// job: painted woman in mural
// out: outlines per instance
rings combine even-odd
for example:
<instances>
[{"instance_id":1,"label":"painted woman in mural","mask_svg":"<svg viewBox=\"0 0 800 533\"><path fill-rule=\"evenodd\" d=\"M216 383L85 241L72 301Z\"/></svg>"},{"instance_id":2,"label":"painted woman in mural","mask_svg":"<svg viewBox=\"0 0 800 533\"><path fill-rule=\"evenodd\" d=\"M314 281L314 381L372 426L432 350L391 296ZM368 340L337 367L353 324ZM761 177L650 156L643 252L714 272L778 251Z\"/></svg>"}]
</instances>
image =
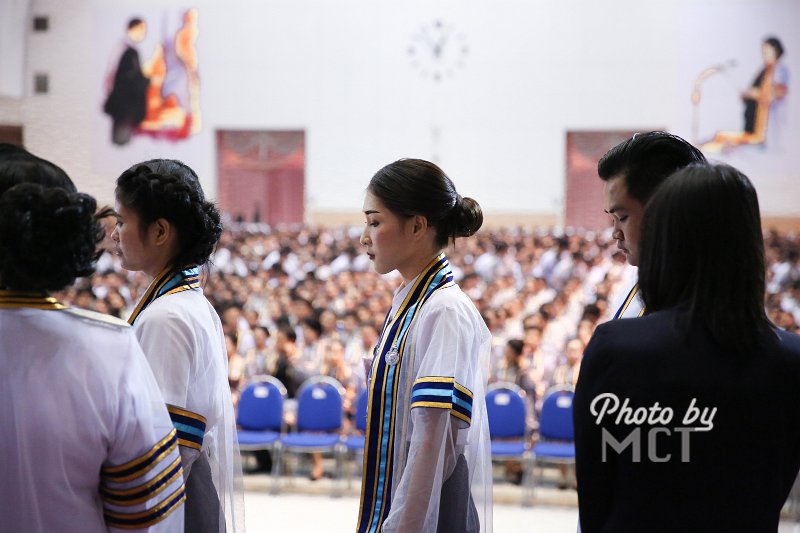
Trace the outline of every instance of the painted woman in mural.
<instances>
[{"instance_id":1,"label":"painted woman in mural","mask_svg":"<svg viewBox=\"0 0 800 533\"><path fill-rule=\"evenodd\" d=\"M775 37L768 37L762 44L762 55L764 66L757 75L749 88L740 94L744 105L744 122L742 131L719 131L712 140L701 147L705 152L718 153L727 148L742 145L761 145L775 137L784 113L782 102L788 92L789 71L787 67L779 61L785 52L780 40Z\"/></svg>"},{"instance_id":2,"label":"painted woman in mural","mask_svg":"<svg viewBox=\"0 0 800 533\"><path fill-rule=\"evenodd\" d=\"M104 112L112 117L112 143L123 146L129 142L133 133L146 116L146 94L150 81L144 72L140 60L139 52L136 46L143 40L146 34L146 24L141 18L133 18L129 21L122 53L113 76L113 84L104 105Z\"/></svg>"},{"instance_id":3,"label":"painted woman in mural","mask_svg":"<svg viewBox=\"0 0 800 533\"><path fill-rule=\"evenodd\" d=\"M198 34L197 10L192 8L180 13L180 24L176 25L174 19L165 18L161 26L163 36L148 59L142 63L137 47L145 38L147 27L143 19L135 18L130 20L121 56L110 77L114 79L110 85L104 111L113 118L112 141L118 145L127 144L135 134L174 140L184 139L200 131L200 119L198 61L196 42Z\"/></svg>"}]
</instances>

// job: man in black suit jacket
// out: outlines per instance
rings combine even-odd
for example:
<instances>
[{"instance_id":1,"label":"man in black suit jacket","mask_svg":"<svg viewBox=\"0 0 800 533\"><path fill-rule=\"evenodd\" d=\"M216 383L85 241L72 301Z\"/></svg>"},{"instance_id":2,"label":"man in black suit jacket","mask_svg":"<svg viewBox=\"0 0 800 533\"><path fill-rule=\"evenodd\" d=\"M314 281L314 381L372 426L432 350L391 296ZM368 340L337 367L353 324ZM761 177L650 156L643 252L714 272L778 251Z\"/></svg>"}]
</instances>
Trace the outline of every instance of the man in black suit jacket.
<instances>
[{"instance_id":1,"label":"man in black suit jacket","mask_svg":"<svg viewBox=\"0 0 800 533\"><path fill-rule=\"evenodd\" d=\"M585 353L574 404L580 521L582 532L744 532L777 531L780 510L800 467L800 337L774 329L763 312L765 266L758 205L754 189L745 176L729 166L693 165L669 178L648 204L642 227L640 277L643 297L649 314L639 319L611 321L598 327Z\"/></svg>"}]
</instances>

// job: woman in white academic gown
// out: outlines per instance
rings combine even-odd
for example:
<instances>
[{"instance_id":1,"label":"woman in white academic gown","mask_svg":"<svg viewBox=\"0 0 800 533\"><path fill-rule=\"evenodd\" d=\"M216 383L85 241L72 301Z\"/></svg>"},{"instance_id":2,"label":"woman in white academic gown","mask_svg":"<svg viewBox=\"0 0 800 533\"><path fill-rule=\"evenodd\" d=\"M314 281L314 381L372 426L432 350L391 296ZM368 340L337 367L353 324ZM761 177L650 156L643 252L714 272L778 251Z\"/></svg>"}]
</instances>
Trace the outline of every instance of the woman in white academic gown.
<instances>
[{"instance_id":1,"label":"woman in white academic gown","mask_svg":"<svg viewBox=\"0 0 800 533\"><path fill-rule=\"evenodd\" d=\"M153 280L129 318L159 384L178 435L186 483L186 531L196 532L239 531L243 528L241 491L234 490L241 480L233 410L227 378L227 358L220 318L204 296L199 283L199 267L206 263L221 234L220 216L214 205L206 201L197 176L192 169L179 161L159 159L134 165L118 178L116 192L117 227L112 235L124 268L147 273Z\"/></svg>"},{"instance_id":2,"label":"woman in white academic gown","mask_svg":"<svg viewBox=\"0 0 800 533\"><path fill-rule=\"evenodd\" d=\"M358 532L442 532L464 533L492 531L490 442L484 398L491 336L475 306L455 283L443 249L457 237L473 235L483 222L480 208L476 201L458 195L451 180L435 165L424 160L404 159L384 167L370 180L363 208L367 223L360 241L380 275L398 270L404 281L396 292L371 363L369 378L369 403Z\"/></svg>"},{"instance_id":3,"label":"woman in white academic gown","mask_svg":"<svg viewBox=\"0 0 800 533\"><path fill-rule=\"evenodd\" d=\"M0 420L0 530L34 532L68 531L99 532L125 530L182 532L184 487L176 434L152 373L130 327L121 320L91 312L71 309L47 294L70 285L76 277L92 274L95 249L103 234L94 217L96 203L90 196L67 191L59 186L43 187L53 166L44 160L0 160L0 264ZM22 184L7 188L14 181Z\"/></svg>"}]
</instances>

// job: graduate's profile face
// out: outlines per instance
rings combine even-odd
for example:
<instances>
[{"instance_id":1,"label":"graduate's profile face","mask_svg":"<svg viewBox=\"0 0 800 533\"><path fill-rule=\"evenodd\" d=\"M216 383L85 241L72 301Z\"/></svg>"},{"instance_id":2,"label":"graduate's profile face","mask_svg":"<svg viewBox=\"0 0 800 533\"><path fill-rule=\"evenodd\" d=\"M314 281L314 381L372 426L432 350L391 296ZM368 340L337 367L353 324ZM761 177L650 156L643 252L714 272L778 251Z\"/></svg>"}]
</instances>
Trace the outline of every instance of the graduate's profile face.
<instances>
[{"instance_id":1,"label":"graduate's profile face","mask_svg":"<svg viewBox=\"0 0 800 533\"><path fill-rule=\"evenodd\" d=\"M366 219L360 242L366 249L366 253L373 262L376 271L381 274L385 274L402 267L412 255L414 248L414 243L409 234L407 221L391 212L375 195L368 191L363 204L363 211Z\"/></svg>"},{"instance_id":2,"label":"graduate's profile face","mask_svg":"<svg viewBox=\"0 0 800 533\"><path fill-rule=\"evenodd\" d=\"M639 266L639 244L641 224L644 207L639 201L628 194L625 178L622 173L606 181L604 185L605 212L611 216L613 229L612 237L617 241L617 247L624 253L629 264Z\"/></svg>"},{"instance_id":3,"label":"graduate's profile face","mask_svg":"<svg viewBox=\"0 0 800 533\"><path fill-rule=\"evenodd\" d=\"M116 226L111 236L116 245L113 252L120 257L123 269L134 271L148 271L153 268L152 264L155 259L153 251L148 244L148 232L141 227L138 213L126 207L117 200L115 208L118 215Z\"/></svg>"}]
</instances>

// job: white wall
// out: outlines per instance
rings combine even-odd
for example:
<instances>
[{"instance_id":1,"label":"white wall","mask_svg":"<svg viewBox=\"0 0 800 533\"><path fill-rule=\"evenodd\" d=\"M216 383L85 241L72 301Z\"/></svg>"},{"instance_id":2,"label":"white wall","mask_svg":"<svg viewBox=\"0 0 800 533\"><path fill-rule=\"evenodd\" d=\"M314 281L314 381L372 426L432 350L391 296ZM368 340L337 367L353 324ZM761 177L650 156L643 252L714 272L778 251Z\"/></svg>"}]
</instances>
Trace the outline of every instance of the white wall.
<instances>
[{"instance_id":1,"label":"white wall","mask_svg":"<svg viewBox=\"0 0 800 533\"><path fill-rule=\"evenodd\" d=\"M566 130L665 128L689 135L688 88L683 86L686 40L701 34L713 41L714 35L695 24L688 35L683 17L692 4L672 2L553 0L409 0L299 0L159 2L124 0L32 0L32 14L49 14L52 28L47 34L28 34L27 77L38 71L50 72L51 95L27 97L20 102L0 101L0 119L15 105L25 127L25 142L31 150L62 165L86 191L110 200L115 177L133 161L156 156L180 157L196 169L212 197L216 188L215 129L306 129L307 139L307 204L310 211L359 211L366 182L379 167L402 156L435 159L453 178L462 194L475 197L488 213L560 214L563 197ZM166 6L199 8L199 52L204 130L189 142L174 143L138 138L122 149L109 145L109 118L102 114L102 74L130 16L158 12ZM453 77L436 84L412 65L407 51L419 29L439 18L462 35L469 52ZM712 11L735 3L737 18L758 14L757 24L771 29L787 12L800 14L800 2L747 0L728 2L705 0ZM768 214L800 214L800 204L788 207L767 177L761 190L762 210ZM800 42L782 34L789 55L800 57ZM781 9L765 9L766 2Z\"/></svg>"}]
</instances>

